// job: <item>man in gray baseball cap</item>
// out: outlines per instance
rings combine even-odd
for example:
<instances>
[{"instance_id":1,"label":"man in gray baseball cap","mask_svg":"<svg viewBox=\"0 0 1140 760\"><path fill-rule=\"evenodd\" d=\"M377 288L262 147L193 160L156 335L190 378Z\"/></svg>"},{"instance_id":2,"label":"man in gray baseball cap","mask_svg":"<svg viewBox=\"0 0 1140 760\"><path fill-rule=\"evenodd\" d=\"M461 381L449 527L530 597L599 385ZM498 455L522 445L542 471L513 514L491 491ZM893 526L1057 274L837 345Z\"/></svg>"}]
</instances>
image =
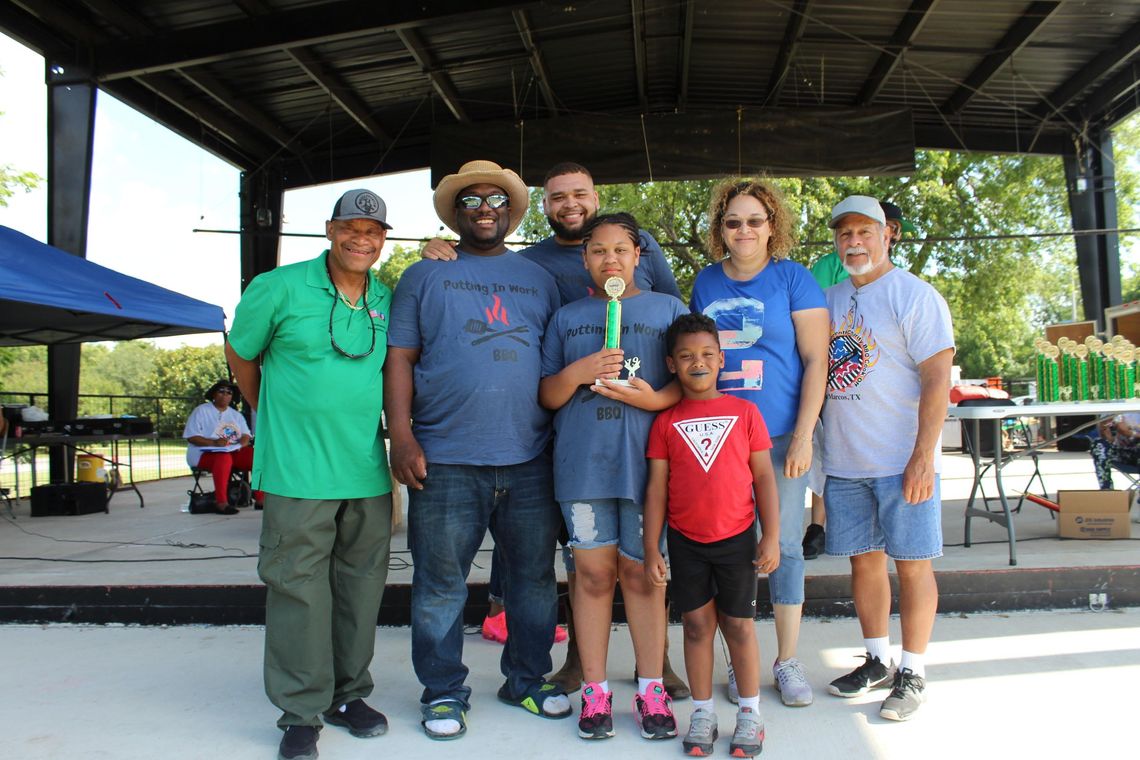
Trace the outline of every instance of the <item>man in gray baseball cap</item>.
<instances>
[{"instance_id":1,"label":"man in gray baseball cap","mask_svg":"<svg viewBox=\"0 0 1140 760\"><path fill-rule=\"evenodd\" d=\"M356 737L375 737L387 731L387 718L364 702L374 689L369 667L373 656L376 621L388 570L392 509L391 482L380 425L391 291L372 273L389 231L384 200L369 190L357 189L342 194L325 226L329 248L314 259L276 268L253 279L239 302L224 351L244 396L259 414L252 483L265 492L258 571L267 588L264 679L267 696L281 711L279 760L315 760L321 722L345 728Z\"/></svg>"},{"instance_id":2,"label":"man in gray baseball cap","mask_svg":"<svg viewBox=\"0 0 1140 760\"><path fill-rule=\"evenodd\" d=\"M386 221L386 205L382 198L369 190L363 189L349 190L341 196L334 206L330 221L337 221L359 219L370 219L377 222L386 230L393 229Z\"/></svg>"}]
</instances>

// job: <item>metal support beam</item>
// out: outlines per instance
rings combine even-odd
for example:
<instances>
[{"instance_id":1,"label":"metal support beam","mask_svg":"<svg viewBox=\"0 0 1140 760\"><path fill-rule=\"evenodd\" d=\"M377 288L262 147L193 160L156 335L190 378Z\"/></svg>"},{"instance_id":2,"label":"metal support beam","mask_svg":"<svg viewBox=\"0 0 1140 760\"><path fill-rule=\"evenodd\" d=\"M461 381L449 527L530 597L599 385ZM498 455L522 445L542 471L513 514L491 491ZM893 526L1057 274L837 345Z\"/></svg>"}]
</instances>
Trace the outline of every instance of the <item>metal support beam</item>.
<instances>
[{"instance_id":1,"label":"metal support beam","mask_svg":"<svg viewBox=\"0 0 1140 760\"><path fill-rule=\"evenodd\" d=\"M474 4L466 0L420 0L414 3L387 3L379 12L375 0L343 0L268 14L174 31L150 39L106 42L95 47L96 75L99 82L228 60L242 56L357 38L428 25L434 21L484 13L499 8L512 8L528 5L518 0L485 0Z\"/></svg>"},{"instance_id":2,"label":"metal support beam","mask_svg":"<svg viewBox=\"0 0 1140 760\"><path fill-rule=\"evenodd\" d=\"M855 103L860 106L870 105L879 95L901 61L903 53L918 35L940 0L913 0L902 20L886 45L886 51L881 53L856 98Z\"/></svg>"},{"instance_id":3,"label":"metal support beam","mask_svg":"<svg viewBox=\"0 0 1140 760\"><path fill-rule=\"evenodd\" d=\"M263 133L284 148L298 153L303 152L304 147L299 138L288 132L261 110L255 107L244 98L237 96L225 85L203 68L198 68L178 72L186 79L221 104L232 111L248 124Z\"/></svg>"},{"instance_id":4,"label":"metal support beam","mask_svg":"<svg viewBox=\"0 0 1140 760\"><path fill-rule=\"evenodd\" d=\"M530 63L543 97L552 116L557 115L558 109L557 102L550 83L550 78L546 68L544 60L535 40L526 11L521 9L511 12L526 50L530 58Z\"/></svg>"},{"instance_id":5,"label":"metal support beam","mask_svg":"<svg viewBox=\"0 0 1140 760\"><path fill-rule=\"evenodd\" d=\"M241 290L243 291L257 275L274 269L278 264L284 185L284 181L278 166L273 164L254 172L243 172L240 177L239 193Z\"/></svg>"},{"instance_id":6,"label":"metal support beam","mask_svg":"<svg viewBox=\"0 0 1140 760\"><path fill-rule=\"evenodd\" d=\"M1096 81L1115 68L1140 53L1140 22L1131 27L1112 45L1101 52L1050 94L1032 110L1033 115L1039 118L1048 118L1067 107Z\"/></svg>"},{"instance_id":7,"label":"metal support beam","mask_svg":"<svg viewBox=\"0 0 1140 760\"><path fill-rule=\"evenodd\" d=\"M48 170L48 244L85 259L86 251L96 97L96 87L83 72L70 71L50 61L45 61L47 86ZM74 419L78 411L80 344L68 344L48 347L48 389L50 418L59 420ZM50 453L50 478L53 483L70 479L73 456L63 447L52 447Z\"/></svg>"},{"instance_id":8,"label":"metal support beam","mask_svg":"<svg viewBox=\"0 0 1140 760\"><path fill-rule=\"evenodd\" d=\"M1138 106L1134 91L1140 88L1140 57L1119 71L1099 87L1080 104L1079 109L1081 115L1080 122L1104 123L1108 127L1114 126L1136 110Z\"/></svg>"},{"instance_id":9,"label":"metal support beam","mask_svg":"<svg viewBox=\"0 0 1140 760\"><path fill-rule=\"evenodd\" d=\"M396 34L415 59L423 74L428 77L434 89L457 120L461 122L468 122L470 119L461 105L459 95L449 75L441 69L437 69L432 55L424 43L420 35L413 29L397 29Z\"/></svg>"},{"instance_id":10,"label":"metal support beam","mask_svg":"<svg viewBox=\"0 0 1140 760\"><path fill-rule=\"evenodd\" d=\"M768 105L777 105L797 48L806 27L810 9L810 0L796 0L790 11L790 15L776 60L772 68L765 92L764 103Z\"/></svg>"},{"instance_id":11,"label":"metal support beam","mask_svg":"<svg viewBox=\"0 0 1140 760\"><path fill-rule=\"evenodd\" d=\"M645 115L648 111L647 80L647 71L644 32L644 0L631 0L631 20L635 68L636 87L640 112Z\"/></svg>"},{"instance_id":12,"label":"metal support beam","mask_svg":"<svg viewBox=\"0 0 1140 760\"><path fill-rule=\"evenodd\" d=\"M1074 231L1094 229L1117 229L1116 197L1112 140L1108 130L1102 130L1083 145L1077 155L1066 155L1063 160L1073 227ZM1107 307L1120 304L1122 299L1119 254L1119 236L1114 232L1076 236L1075 241L1085 320L1096 320L1098 329L1104 329L1104 311Z\"/></svg>"},{"instance_id":13,"label":"metal support beam","mask_svg":"<svg viewBox=\"0 0 1140 760\"><path fill-rule=\"evenodd\" d=\"M677 110L683 112L687 109L687 104L692 50L693 34L696 0L683 0L683 11L681 45L679 58L678 91Z\"/></svg>"},{"instance_id":14,"label":"metal support beam","mask_svg":"<svg viewBox=\"0 0 1140 760\"><path fill-rule=\"evenodd\" d=\"M295 48L286 52L316 84L320 86L346 114L350 116L366 133L382 145L390 143L391 139L372 115L371 111L351 87L339 77L327 71L321 61L311 50L304 48Z\"/></svg>"},{"instance_id":15,"label":"metal support beam","mask_svg":"<svg viewBox=\"0 0 1140 760\"><path fill-rule=\"evenodd\" d=\"M1047 18L1061 6L1060 1L1033 2L1017 22L1009 29L990 54L986 55L978 65L941 107L942 113L950 117L960 112L997 72L1009 62L1017 52L1021 50Z\"/></svg>"}]
</instances>

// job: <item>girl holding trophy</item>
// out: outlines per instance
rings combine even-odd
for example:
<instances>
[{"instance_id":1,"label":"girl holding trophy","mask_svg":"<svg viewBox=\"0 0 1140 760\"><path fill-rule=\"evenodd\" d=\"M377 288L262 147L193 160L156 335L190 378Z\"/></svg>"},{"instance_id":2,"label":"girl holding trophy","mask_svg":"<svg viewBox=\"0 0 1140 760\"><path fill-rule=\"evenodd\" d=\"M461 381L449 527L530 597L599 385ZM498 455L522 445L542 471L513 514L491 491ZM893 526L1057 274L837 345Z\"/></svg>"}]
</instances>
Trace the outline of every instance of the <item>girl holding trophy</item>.
<instances>
[{"instance_id":1,"label":"girl holding trophy","mask_svg":"<svg viewBox=\"0 0 1140 760\"><path fill-rule=\"evenodd\" d=\"M544 337L540 402L555 411L555 492L569 532L576 576L572 609L584 679L578 735L588 740L613 737L612 693L605 673L615 584L619 579L640 678L632 706L643 738L662 739L676 737L676 723L661 679L666 630L664 588L651 585L643 571L642 516L647 473L645 450L655 411L678 401L680 394L666 366L664 334L671 322L689 309L673 295L638 290L633 277L640 257L638 226L632 215L622 213L596 216L583 230L583 261L594 282L594 295L565 305L555 313ZM594 391L610 382L624 384L621 402ZM654 392L670 386L664 395Z\"/></svg>"}]
</instances>

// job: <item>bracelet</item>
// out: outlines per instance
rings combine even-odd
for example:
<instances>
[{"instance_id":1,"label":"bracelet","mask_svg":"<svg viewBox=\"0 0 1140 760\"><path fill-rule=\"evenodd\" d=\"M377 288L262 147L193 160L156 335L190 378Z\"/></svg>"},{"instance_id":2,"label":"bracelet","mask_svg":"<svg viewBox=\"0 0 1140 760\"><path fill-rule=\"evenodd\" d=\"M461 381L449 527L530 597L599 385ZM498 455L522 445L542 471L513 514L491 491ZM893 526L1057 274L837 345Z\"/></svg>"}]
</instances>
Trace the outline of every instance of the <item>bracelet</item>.
<instances>
[{"instance_id":1,"label":"bracelet","mask_svg":"<svg viewBox=\"0 0 1140 760\"><path fill-rule=\"evenodd\" d=\"M813 436L803 434L796 432L792 432L792 439L806 440L811 441Z\"/></svg>"}]
</instances>

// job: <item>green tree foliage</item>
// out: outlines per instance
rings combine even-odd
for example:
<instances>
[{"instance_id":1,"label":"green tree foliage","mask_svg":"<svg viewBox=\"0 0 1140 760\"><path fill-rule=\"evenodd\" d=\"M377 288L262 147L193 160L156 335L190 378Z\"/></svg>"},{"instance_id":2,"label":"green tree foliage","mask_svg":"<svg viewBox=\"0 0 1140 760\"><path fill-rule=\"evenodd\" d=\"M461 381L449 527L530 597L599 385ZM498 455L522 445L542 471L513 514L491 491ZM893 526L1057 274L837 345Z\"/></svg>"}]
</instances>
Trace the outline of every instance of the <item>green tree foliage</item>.
<instances>
[{"instance_id":1,"label":"green tree foliage","mask_svg":"<svg viewBox=\"0 0 1140 760\"><path fill-rule=\"evenodd\" d=\"M12 164L0 164L0 207L8 206L8 201L17 191L30 192L38 186L44 179L34 172L17 170ZM0 79L5 74L0 68ZM0 116L5 115L1 111ZM0 359L1 364L4 359Z\"/></svg>"},{"instance_id":2,"label":"green tree foliage","mask_svg":"<svg viewBox=\"0 0 1140 760\"><path fill-rule=\"evenodd\" d=\"M154 396L185 397L185 401L165 401L162 410L162 428L159 432L165 436L179 436L190 411L204 400L204 392L218 379L227 378L229 374L221 345L203 347L183 346L173 350L160 352L154 359L154 370L148 379L146 393Z\"/></svg>"},{"instance_id":3,"label":"green tree foliage","mask_svg":"<svg viewBox=\"0 0 1140 760\"><path fill-rule=\"evenodd\" d=\"M1046 323L1071 320L1074 305L1075 257L1072 237L986 239L994 236L1062 232L1071 228L1062 164L1059 158L920 151L916 156L916 170L911 176L883 178L851 177L778 179L796 219L800 243L790 257L807 265L833 249L827 222L832 206L848 194L859 193L893 201L915 222L919 233L903 240L891 254L896 264L931 281L947 299L954 317L959 351L957 359L967 377L1028 375L1032 339ZM662 243L684 295L688 295L695 273L712 262L706 248L708 198L714 181L658 182L598 187L602 211L629 211ZM1131 223L1132 207L1140 197L1140 170L1118 160L1116 168L1121 227ZM541 190L536 188L520 231L523 238L537 240L551 233L541 210ZM1117 155L1134 155L1140 144L1140 128L1135 123L1117 141ZM1140 275L1136 276L1136 291L1140 297Z\"/></svg>"},{"instance_id":4,"label":"green tree foliage","mask_svg":"<svg viewBox=\"0 0 1140 760\"><path fill-rule=\"evenodd\" d=\"M407 246L396 244L389 256L383 260L375 271L380 281L394 291L400 277L406 268L421 259L419 246Z\"/></svg>"}]
</instances>

